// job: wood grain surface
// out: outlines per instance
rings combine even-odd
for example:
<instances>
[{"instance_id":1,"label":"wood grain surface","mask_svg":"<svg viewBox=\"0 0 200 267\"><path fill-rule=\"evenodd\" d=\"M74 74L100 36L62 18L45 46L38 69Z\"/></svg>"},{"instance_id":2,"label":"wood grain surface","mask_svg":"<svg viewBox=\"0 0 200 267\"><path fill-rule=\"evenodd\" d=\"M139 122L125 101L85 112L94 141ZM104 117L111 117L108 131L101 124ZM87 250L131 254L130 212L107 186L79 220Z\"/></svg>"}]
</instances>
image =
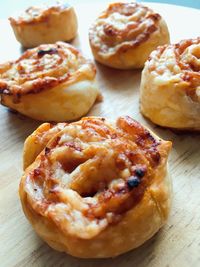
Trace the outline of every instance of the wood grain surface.
<instances>
[{"instance_id":1,"label":"wood grain surface","mask_svg":"<svg viewBox=\"0 0 200 267\"><path fill-rule=\"evenodd\" d=\"M18 186L22 172L22 150L24 140L40 123L11 112L4 107L0 106L0 136L1 140L0 147L1 154L0 171L0 267L27 267L31 266L38 267L62 266L83 267L128 267L132 266L139 267L200 267L200 163L200 135L191 133L178 135L168 130L157 127L143 118L139 111L139 90L141 71L122 71L110 69L96 63L99 86L104 97L103 102L96 104L88 115L99 115L112 118L127 114L138 120L152 129L164 139L173 141L173 147L169 164L172 177L174 194L172 212L167 224L150 240L141 247L135 250L113 259L101 260L83 260L74 258L63 253L56 252L47 246L35 233L23 214L18 195ZM147 3L164 17L169 27L172 42L176 42L183 38L198 37L200 21L200 10L162 4L153 4ZM96 16L105 6L102 1L100 4L80 4L76 6L79 22L79 34L73 44L81 49L87 57L92 58L88 42L88 27ZM6 21L0 21L0 62L18 57L22 51Z\"/></svg>"}]
</instances>

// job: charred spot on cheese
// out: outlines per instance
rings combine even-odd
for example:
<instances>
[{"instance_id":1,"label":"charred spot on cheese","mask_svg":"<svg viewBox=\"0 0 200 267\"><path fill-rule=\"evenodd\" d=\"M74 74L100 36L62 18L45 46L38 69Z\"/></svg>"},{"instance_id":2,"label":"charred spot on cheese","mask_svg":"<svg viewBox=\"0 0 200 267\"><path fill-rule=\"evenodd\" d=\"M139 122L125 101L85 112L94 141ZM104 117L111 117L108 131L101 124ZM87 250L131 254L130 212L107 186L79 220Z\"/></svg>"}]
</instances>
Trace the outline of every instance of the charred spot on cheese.
<instances>
[{"instance_id":1,"label":"charred spot on cheese","mask_svg":"<svg viewBox=\"0 0 200 267\"><path fill-rule=\"evenodd\" d=\"M137 176L133 176L129 177L129 178L127 182L128 188L130 189L134 189L132 188L138 187L141 181L140 180Z\"/></svg>"},{"instance_id":2,"label":"charred spot on cheese","mask_svg":"<svg viewBox=\"0 0 200 267\"><path fill-rule=\"evenodd\" d=\"M0 94L11 95L10 91L6 88L0 88Z\"/></svg>"},{"instance_id":3,"label":"charred spot on cheese","mask_svg":"<svg viewBox=\"0 0 200 267\"><path fill-rule=\"evenodd\" d=\"M58 52L58 50L54 48L49 48L47 49L40 49L37 53L38 57L42 57L47 54L51 55L59 53Z\"/></svg>"},{"instance_id":4,"label":"charred spot on cheese","mask_svg":"<svg viewBox=\"0 0 200 267\"><path fill-rule=\"evenodd\" d=\"M113 25L109 25L108 24L104 25L104 31L106 35L111 36L115 36L116 35L116 31L115 30L112 26Z\"/></svg>"},{"instance_id":5,"label":"charred spot on cheese","mask_svg":"<svg viewBox=\"0 0 200 267\"><path fill-rule=\"evenodd\" d=\"M50 148L46 147L45 148L45 155L48 155L50 152Z\"/></svg>"},{"instance_id":6,"label":"charred spot on cheese","mask_svg":"<svg viewBox=\"0 0 200 267\"><path fill-rule=\"evenodd\" d=\"M143 167L139 168L138 167L135 171L135 173L136 177L141 178L143 178L146 172L146 169Z\"/></svg>"}]
</instances>

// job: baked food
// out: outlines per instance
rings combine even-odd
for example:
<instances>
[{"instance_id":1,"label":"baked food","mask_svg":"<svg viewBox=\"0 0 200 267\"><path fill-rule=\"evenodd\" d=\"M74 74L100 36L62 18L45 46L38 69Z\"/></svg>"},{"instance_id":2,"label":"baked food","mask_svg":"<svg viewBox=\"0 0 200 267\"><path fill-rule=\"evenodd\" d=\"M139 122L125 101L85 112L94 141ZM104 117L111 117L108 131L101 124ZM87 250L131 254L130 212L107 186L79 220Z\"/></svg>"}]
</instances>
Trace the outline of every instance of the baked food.
<instances>
[{"instance_id":1,"label":"baked food","mask_svg":"<svg viewBox=\"0 0 200 267\"><path fill-rule=\"evenodd\" d=\"M1 103L6 106L34 119L44 121L57 121L74 120L86 114L94 103L98 94L98 91L95 78L96 74L96 70L94 64L84 58L76 48L68 44L61 42L54 44L50 44L40 45L39 47L27 50L20 58L15 61L0 65L0 85Z\"/></svg>"},{"instance_id":2,"label":"baked food","mask_svg":"<svg viewBox=\"0 0 200 267\"><path fill-rule=\"evenodd\" d=\"M105 65L115 68L121 69L142 68L150 53L153 50L159 45L169 43L169 32L166 24L159 14L155 13L153 10L138 3L114 3L109 5L107 9L101 13L101 14L92 25L89 31L89 37L91 49L96 60Z\"/></svg>"},{"instance_id":3,"label":"baked food","mask_svg":"<svg viewBox=\"0 0 200 267\"><path fill-rule=\"evenodd\" d=\"M57 2L52 6L44 6L46 5L36 7L34 6L30 7L22 14L18 17L14 18L13 16L9 18L10 22L17 40L25 47L29 48L37 46L43 44L54 43L58 41L70 41L76 36L77 32L77 19L76 14L73 7L67 4Z\"/></svg>"},{"instance_id":4,"label":"baked food","mask_svg":"<svg viewBox=\"0 0 200 267\"><path fill-rule=\"evenodd\" d=\"M156 233L165 222L169 214L171 198L170 185L167 170L167 159L172 143L162 140L128 116L118 118L116 122L112 123L100 117L86 117L77 122L67 124L46 143L43 150L25 170L21 180L19 192L24 212L37 233L52 247L57 250L66 252L74 256L85 258L96 258L113 257L139 246ZM43 125L33 133L32 140L42 139L53 126ZM32 149L31 140L25 143L26 154L24 154L24 161L31 162L28 151ZM40 145L38 152L42 149Z\"/></svg>"},{"instance_id":5,"label":"baked food","mask_svg":"<svg viewBox=\"0 0 200 267\"><path fill-rule=\"evenodd\" d=\"M68 124L63 122L64 123L55 123L57 124L49 123L44 123L39 126L32 134L27 137L24 144L23 155L23 167L24 171L29 165L31 165L39 154L45 147L50 140L58 133L62 130L64 129L64 127Z\"/></svg>"},{"instance_id":6,"label":"baked food","mask_svg":"<svg viewBox=\"0 0 200 267\"><path fill-rule=\"evenodd\" d=\"M140 93L140 106L142 114L148 118L153 122L161 126L168 127L180 130L189 130L200 131L200 38L194 39L184 40L177 44L161 46L157 50L153 51L145 65L142 75Z\"/></svg>"}]
</instances>

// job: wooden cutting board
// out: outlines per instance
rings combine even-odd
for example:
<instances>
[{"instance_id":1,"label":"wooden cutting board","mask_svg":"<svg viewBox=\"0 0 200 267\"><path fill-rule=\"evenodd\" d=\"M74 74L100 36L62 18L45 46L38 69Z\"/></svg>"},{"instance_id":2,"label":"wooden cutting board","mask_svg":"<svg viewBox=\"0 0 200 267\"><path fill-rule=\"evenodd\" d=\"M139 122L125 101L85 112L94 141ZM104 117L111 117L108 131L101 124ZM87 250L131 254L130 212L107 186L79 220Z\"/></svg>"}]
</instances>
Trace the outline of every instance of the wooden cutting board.
<instances>
[{"instance_id":1,"label":"wooden cutting board","mask_svg":"<svg viewBox=\"0 0 200 267\"><path fill-rule=\"evenodd\" d=\"M23 214L18 195L18 186L22 172L22 150L24 140L40 123L10 112L4 107L0 106L0 136L1 140L0 147L1 154L0 171L0 267L27 267L31 266L44 267L48 266L99 267L128 267L132 266L139 267L186 267L190 266L195 267L200 266L200 166L200 134L184 134L178 135L168 130L162 129L150 123L142 117L139 111L139 90L141 71L122 71L110 69L96 63L99 86L104 97L103 102L96 104L88 115L99 115L112 118L127 114L138 120L152 129L164 139L173 141L173 148L169 163L173 181L174 195L172 212L167 224L154 237L139 248L114 259L100 260L83 260L74 258L63 253L56 252L47 246L35 233ZM200 11L193 9L163 4L154 4L146 3L164 17L169 27L172 42L176 42L183 38L189 38L199 36ZM81 49L87 57L92 58L88 42L88 27L99 12L104 8L105 3L84 4L79 4L76 8L79 21L79 34L73 44ZM22 51L15 39L7 22L0 20L0 62L18 57Z\"/></svg>"}]
</instances>

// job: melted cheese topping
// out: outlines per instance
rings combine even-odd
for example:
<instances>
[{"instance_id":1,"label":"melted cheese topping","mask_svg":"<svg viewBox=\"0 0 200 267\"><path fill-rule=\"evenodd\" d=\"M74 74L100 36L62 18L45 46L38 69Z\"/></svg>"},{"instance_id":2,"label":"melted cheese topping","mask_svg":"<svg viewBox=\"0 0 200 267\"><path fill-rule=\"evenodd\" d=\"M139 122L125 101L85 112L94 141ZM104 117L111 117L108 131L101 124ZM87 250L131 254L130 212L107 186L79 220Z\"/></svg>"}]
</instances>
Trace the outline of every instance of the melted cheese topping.
<instances>
[{"instance_id":1,"label":"melted cheese topping","mask_svg":"<svg viewBox=\"0 0 200 267\"><path fill-rule=\"evenodd\" d=\"M78 50L70 45L62 42L58 42L55 44L49 44L41 45L33 49L28 50L17 60L13 62L2 64L0 67L0 89L2 93L7 94L23 95L29 93L36 93L46 89L49 89L63 82L72 83L75 81L79 81L85 78L91 80L95 78L95 68L93 64L84 59Z\"/></svg>"},{"instance_id":2,"label":"melted cheese topping","mask_svg":"<svg viewBox=\"0 0 200 267\"><path fill-rule=\"evenodd\" d=\"M12 24L19 25L24 24L35 23L43 21L48 18L48 16L54 13L59 13L64 11L70 7L68 4L60 3L62 2L57 2L56 5L52 6L46 5L36 6L32 6L28 8L20 15L16 18L10 17L9 20L10 20Z\"/></svg>"},{"instance_id":3,"label":"melted cheese topping","mask_svg":"<svg viewBox=\"0 0 200 267\"><path fill-rule=\"evenodd\" d=\"M187 88L186 89L187 94L195 101L200 102L199 96L200 80L200 38L195 39L184 40L177 44L173 45L167 45L160 47L156 50L152 52L149 59L146 64L146 66L154 77L154 80L157 85L165 85L169 83L180 85L183 89Z\"/></svg>"},{"instance_id":4,"label":"melted cheese topping","mask_svg":"<svg viewBox=\"0 0 200 267\"><path fill-rule=\"evenodd\" d=\"M94 47L100 50L101 53L107 53L105 52L113 53L119 49L126 49L127 46L136 46L143 42L147 40L152 33L158 29L158 23L160 19L160 15L156 14L150 9L140 4L134 3L115 3L109 5L108 9L101 14L94 23L90 29L89 35L90 37L90 41Z\"/></svg>"},{"instance_id":5,"label":"melted cheese topping","mask_svg":"<svg viewBox=\"0 0 200 267\"><path fill-rule=\"evenodd\" d=\"M34 163L29 167L25 173L25 191L27 192L29 204L39 214L45 217L51 218L55 224L62 228L63 232L80 238L89 239L97 235L110 224L116 223L122 218L123 214L134 207L142 198L145 191L148 186L152 182L155 169L159 168L160 162L159 146L163 141L155 139L148 130L129 117L122 117L117 120L116 125L110 123L103 118L91 117L87 117L77 122L66 125L61 125L62 130L53 137L36 159Z\"/></svg>"}]
</instances>

